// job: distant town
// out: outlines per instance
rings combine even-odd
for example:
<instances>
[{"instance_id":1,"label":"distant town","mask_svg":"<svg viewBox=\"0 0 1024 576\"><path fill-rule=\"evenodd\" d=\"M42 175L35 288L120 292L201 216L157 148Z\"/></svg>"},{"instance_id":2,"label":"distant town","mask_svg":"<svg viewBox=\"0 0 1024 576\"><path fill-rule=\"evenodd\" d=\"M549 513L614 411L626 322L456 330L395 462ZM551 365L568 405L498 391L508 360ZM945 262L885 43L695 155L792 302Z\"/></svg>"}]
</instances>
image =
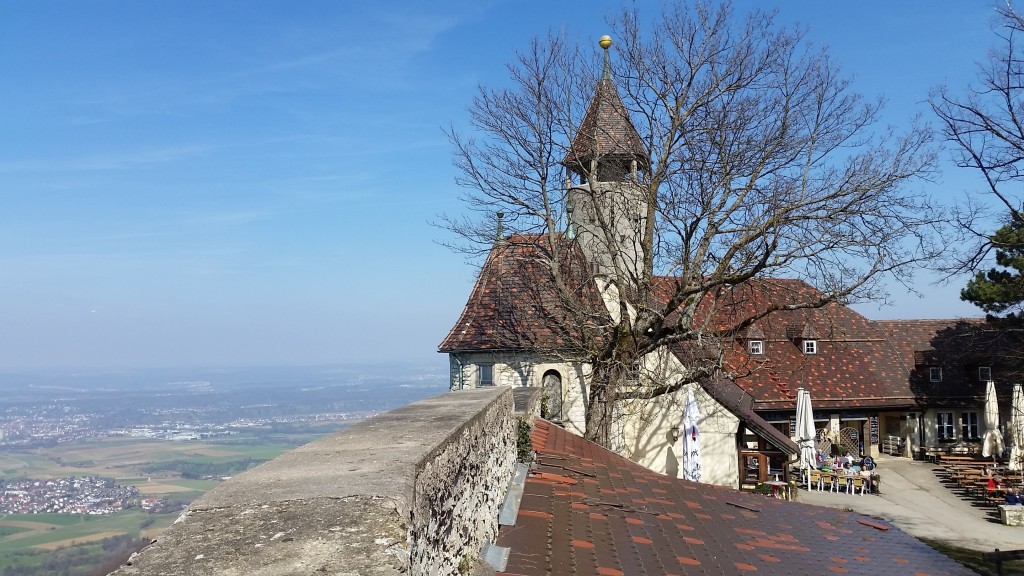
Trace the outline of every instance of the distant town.
<instances>
[{"instance_id":1,"label":"distant town","mask_svg":"<svg viewBox=\"0 0 1024 576\"><path fill-rule=\"evenodd\" d=\"M343 426L426 396L443 392L445 379L438 368L427 370L411 368L409 375L396 375L393 367L381 376L334 367L194 371L203 378L172 381L164 371L148 371L84 374L0 374L0 450L38 447L104 436L146 437L178 441L196 440L259 430L294 430L296 426L322 425L320 430L332 424Z\"/></svg>"},{"instance_id":2,"label":"distant town","mask_svg":"<svg viewBox=\"0 0 1024 576\"><path fill-rule=\"evenodd\" d=\"M0 513L13 514L64 513L99 515L116 513L132 506L154 509L162 504L161 499L140 499L138 489L134 486L122 486L115 484L112 479L92 476L84 476L42 480L0 481L2 492L0 496Z\"/></svg>"},{"instance_id":3,"label":"distant town","mask_svg":"<svg viewBox=\"0 0 1024 576\"><path fill-rule=\"evenodd\" d=\"M224 423L197 423L195 419L167 420L153 426L134 426L108 427L104 425L105 415L95 414L55 413L45 408L35 413L31 410L21 414L7 414L0 417L0 448L31 447L64 443L100 436L120 436L150 438L177 441L197 440L236 434L248 430L261 429L280 424L336 423L342 425L374 416L378 411L342 412L257 418L238 418ZM143 409L141 414L151 414ZM193 416L197 414L184 413Z\"/></svg>"}]
</instances>

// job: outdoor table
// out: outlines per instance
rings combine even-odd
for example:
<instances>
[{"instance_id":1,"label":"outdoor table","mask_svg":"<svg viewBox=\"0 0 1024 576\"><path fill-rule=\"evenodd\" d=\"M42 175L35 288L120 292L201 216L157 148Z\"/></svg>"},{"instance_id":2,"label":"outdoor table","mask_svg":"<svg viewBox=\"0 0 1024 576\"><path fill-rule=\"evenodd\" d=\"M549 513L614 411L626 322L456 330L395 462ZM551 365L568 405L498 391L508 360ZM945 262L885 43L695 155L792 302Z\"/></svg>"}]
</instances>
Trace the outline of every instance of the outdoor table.
<instances>
[{"instance_id":1,"label":"outdoor table","mask_svg":"<svg viewBox=\"0 0 1024 576\"><path fill-rule=\"evenodd\" d=\"M963 463L969 463L978 461L972 456L945 455L942 455L940 461L940 462L945 463L947 462L960 464Z\"/></svg>"},{"instance_id":2,"label":"outdoor table","mask_svg":"<svg viewBox=\"0 0 1024 576\"><path fill-rule=\"evenodd\" d=\"M789 493L789 484L784 481L766 481L765 484L771 487L773 497L787 500L791 500L791 496Z\"/></svg>"},{"instance_id":3,"label":"outdoor table","mask_svg":"<svg viewBox=\"0 0 1024 576\"><path fill-rule=\"evenodd\" d=\"M845 487L847 494L852 490L854 474L848 474L844 471L832 472L832 489L835 493L839 491L840 483Z\"/></svg>"},{"instance_id":4,"label":"outdoor table","mask_svg":"<svg viewBox=\"0 0 1024 576\"><path fill-rule=\"evenodd\" d=\"M964 487L966 483L972 482L981 478L981 471L979 470L965 469L967 470L962 470L952 476L955 481L958 488ZM987 478L982 479L987 483Z\"/></svg>"}]
</instances>

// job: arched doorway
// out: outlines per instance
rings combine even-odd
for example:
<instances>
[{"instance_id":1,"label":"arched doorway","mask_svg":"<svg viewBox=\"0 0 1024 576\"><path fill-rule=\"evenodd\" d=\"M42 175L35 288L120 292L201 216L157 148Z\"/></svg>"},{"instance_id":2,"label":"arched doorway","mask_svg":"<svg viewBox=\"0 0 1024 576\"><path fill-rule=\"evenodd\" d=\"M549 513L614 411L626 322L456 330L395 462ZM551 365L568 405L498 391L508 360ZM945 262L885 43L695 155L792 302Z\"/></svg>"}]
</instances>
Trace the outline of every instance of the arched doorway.
<instances>
[{"instance_id":1,"label":"arched doorway","mask_svg":"<svg viewBox=\"0 0 1024 576\"><path fill-rule=\"evenodd\" d=\"M546 418L553 421L560 420L563 418L562 410L563 398L562 379L560 373L555 370L550 370L544 373L542 380L542 387L543 393L546 397L547 411Z\"/></svg>"}]
</instances>

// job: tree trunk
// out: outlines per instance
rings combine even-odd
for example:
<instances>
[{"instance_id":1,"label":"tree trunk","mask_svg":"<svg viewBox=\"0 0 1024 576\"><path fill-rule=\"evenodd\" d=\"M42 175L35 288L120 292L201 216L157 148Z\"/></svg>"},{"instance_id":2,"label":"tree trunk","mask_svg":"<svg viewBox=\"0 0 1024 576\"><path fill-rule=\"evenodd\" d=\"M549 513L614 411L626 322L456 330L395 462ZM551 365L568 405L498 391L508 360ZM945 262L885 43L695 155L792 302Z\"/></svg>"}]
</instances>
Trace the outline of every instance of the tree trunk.
<instances>
[{"instance_id":1,"label":"tree trunk","mask_svg":"<svg viewBox=\"0 0 1024 576\"><path fill-rule=\"evenodd\" d=\"M588 403L586 411L586 427L585 438L607 448L610 448L611 434L611 428L614 417L614 410L616 393L622 380L626 375L622 363L612 359L599 359L594 361L589 386Z\"/></svg>"}]
</instances>

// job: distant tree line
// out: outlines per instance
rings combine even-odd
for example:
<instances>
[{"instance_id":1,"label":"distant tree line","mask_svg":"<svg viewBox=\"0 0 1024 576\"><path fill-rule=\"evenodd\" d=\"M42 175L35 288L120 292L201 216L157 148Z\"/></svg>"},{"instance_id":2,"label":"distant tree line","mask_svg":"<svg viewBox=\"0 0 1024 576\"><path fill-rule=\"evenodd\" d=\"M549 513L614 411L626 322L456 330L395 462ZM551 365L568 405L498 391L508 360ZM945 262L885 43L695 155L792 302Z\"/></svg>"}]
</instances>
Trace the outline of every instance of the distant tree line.
<instances>
[{"instance_id":1,"label":"distant tree line","mask_svg":"<svg viewBox=\"0 0 1024 576\"><path fill-rule=\"evenodd\" d=\"M211 477L230 476L244 471L265 461L249 458L245 459L213 463L195 462L184 460L175 460L151 464L141 468L141 470L148 473L171 472L178 472L183 479L201 479Z\"/></svg>"}]
</instances>

